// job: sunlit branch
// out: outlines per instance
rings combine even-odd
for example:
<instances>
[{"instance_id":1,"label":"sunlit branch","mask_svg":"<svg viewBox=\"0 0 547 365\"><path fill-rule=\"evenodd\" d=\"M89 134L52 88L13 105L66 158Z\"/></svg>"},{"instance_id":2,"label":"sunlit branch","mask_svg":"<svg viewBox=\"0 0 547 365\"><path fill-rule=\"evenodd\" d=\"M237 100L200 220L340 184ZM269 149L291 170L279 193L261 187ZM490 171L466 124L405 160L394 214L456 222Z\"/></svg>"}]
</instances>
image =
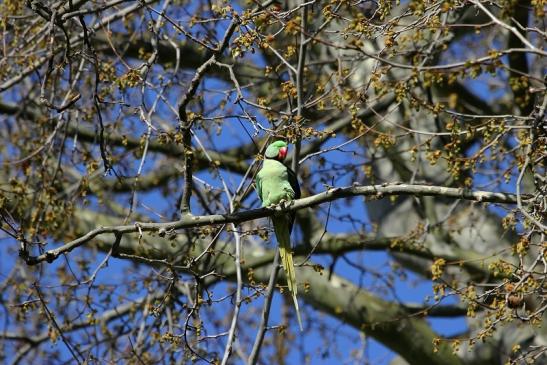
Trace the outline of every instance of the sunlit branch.
<instances>
[{"instance_id":1,"label":"sunlit branch","mask_svg":"<svg viewBox=\"0 0 547 365\"><path fill-rule=\"evenodd\" d=\"M92 230L83 236L55 249L49 250L38 256L25 257L26 262L31 265L46 261L50 263L62 254L70 251L88 242L98 236L105 234L124 234L138 232L157 232L161 230L171 230L229 223L238 223L271 216L279 212L295 211L301 209L344 198L355 196L367 196L379 199L389 196L405 195L424 196L431 196L474 201L483 203L516 204L517 200L514 194L483 191L474 191L466 189L436 186L402 184L389 184L366 186L355 186L339 188L332 188L324 192L308 197L293 201L288 208L277 207L255 209L231 214L223 214L203 216L186 215L177 221L164 223L157 223L137 222L132 225L102 227Z\"/></svg>"}]
</instances>

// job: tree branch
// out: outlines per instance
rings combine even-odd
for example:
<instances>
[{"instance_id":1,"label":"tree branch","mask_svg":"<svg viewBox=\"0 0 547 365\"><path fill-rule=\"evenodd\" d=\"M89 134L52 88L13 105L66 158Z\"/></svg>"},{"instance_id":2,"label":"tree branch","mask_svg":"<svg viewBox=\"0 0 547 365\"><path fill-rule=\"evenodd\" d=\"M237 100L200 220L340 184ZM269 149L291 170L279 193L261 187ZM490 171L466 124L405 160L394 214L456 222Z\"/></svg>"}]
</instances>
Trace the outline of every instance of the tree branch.
<instances>
[{"instance_id":1,"label":"tree branch","mask_svg":"<svg viewBox=\"0 0 547 365\"><path fill-rule=\"evenodd\" d=\"M364 332L400 355L410 364L424 364L435 365L462 364L461 360L454 354L448 343L444 342L439 345L437 352L434 351L433 341L438 335L434 333L426 321L412 316L412 310L408 311L403 306L380 299L341 277L334 275L329 279L328 275L321 275L310 267L300 267L296 269L299 284L305 283L309 284L309 289L302 294L303 299L314 307L344 321L353 327ZM271 268L267 266L258 270L254 270L254 278L263 281L267 281Z\"/></svg>"},{"instance_id":2,"label":"tree branch","mask_svg":"<svg viewBox=\"0 0 547 365\"><path fill-rule=\"evenodd\" d=\"M406 195L421 196L433 196L474 201L485 203L516 204L517 199L514 194L483 191L473 191L465 189L423 185L399 184L395 183L378 185L333 188L318 194L291 202L290 206L284 209L278 206L255 209L234 213L199 216L186 215L177 221L161 223L136 222L132 225L108 226L95 229L82 236L55 249L49 250L38 256L30 256L25 258L28 265L35 265L44 261L52 262L62 254L69 252L75 248L87 243L96 237L105 234L124 234L138 232L157 232L161 230L173 230L212 225L232 223L238 223L271 216L277 212L284 212L293 211L352 196L371 196L378 199L388 196ZM526 196L522 202L526 204Z\"/></svg>"},{"instance_id":3,"label":"tree branch","mask_svg":"<svg viewBox=\"0 0 547 365\"><path fill-rule=\"evenodd\" d=\"M271 271L263 307L261 319L259 327L251 353L248 360L248 365L254 365L257 363L268 323L269 315L274 292L278 274L279 268L279 249L277 249L274 258Z\"/></svg>"},{"instance_id":4,"label":"tree branch","mask_svg":"<svg viewBox=\"0 0 547 365\"><path fill-rule=\"evenodd\" d=\"M192 189L192 169L193 153L191 145L192 126L194 121L193 119L188 120L187 109L188 105L195 95L198 87L202 79L208 71L216 62L217 57L221 55L226 49L232 36L235 31L237 26L240 22L238 15L234 14L231 22L227 30L224 35L223 39L211 56L198 68L186 92L182 97L180 101L178 111L180 123L180 128L183 134L184 159L185 163L184 177L185 181L184 186L183 195L180 208L181 214L190 214L190 201Z\"/></svg>"}]
</instances>

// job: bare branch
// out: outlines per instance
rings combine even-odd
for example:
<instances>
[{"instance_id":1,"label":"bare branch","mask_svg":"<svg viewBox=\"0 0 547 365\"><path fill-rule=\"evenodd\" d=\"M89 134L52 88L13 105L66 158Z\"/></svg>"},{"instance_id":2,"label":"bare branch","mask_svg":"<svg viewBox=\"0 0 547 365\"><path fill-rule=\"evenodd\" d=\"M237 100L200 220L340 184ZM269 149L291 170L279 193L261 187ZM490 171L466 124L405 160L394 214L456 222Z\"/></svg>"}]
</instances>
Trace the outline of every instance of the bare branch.
<instances>
[{"instance_id":1,"label":"bare branch","mask_svg":"<svg viewBox=\"0 0 547 365\"><path fill-rule=\"evenodd\" d=\"M204 216L196 216L186 215L177 221L164 223L155 223L137 222L131 225L103 227L92 230L83 236L53 250L49 250L38 256L29 256L25 261L30 265L34 265L44 261L51 262L63 254L90 241L99 235L108 234L124 234L138 232L157 232L161 229L166 230L172 230L210 225L233 223L238 223L271 216L276 212L297 210L344 198L355 196L371 196L377 199L389 196L405 195L424 196L433 196L474 201L483 203L516 204L517 200L515 194L480 191L473 191L465 189L423 185L397 184L382 184L384 185L361 186L355 186L340 188L332 188L316 195L292 201L290 206L284 209L280 207L263 208L234 213Z\"/></svg>"},{"instance_id":2,"label":"bare branch","mask_svg":"<svg viewBox=\"0 0 547 365\"><path fill-rule=\"evenodd\" d=\"M248 360L248 364L252 365L256 364L259 358L260 351L266 331L268 324L269 315L275 287L277 281L277 277L279 270L279 261L280 257L279 253L279 249L277 249L274 258L265 297L260 324L256 335L254 344L250 355Z\"/></svg>"}]
</instances>

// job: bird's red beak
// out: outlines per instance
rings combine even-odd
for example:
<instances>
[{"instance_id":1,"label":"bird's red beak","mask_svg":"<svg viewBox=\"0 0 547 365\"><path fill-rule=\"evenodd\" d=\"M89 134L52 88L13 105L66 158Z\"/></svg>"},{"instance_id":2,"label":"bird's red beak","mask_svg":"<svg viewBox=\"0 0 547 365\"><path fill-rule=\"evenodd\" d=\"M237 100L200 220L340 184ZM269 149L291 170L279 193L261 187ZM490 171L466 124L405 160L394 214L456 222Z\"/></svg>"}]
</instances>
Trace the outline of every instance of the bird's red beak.
<instances>
[{"instance_id":1,"label":"bird's red beak","mask_svg":"<svg viewBox=\"0 0 547 365\"><path fill-rule=\"evenodd\" d=\"M279 152L278 157L280 161L283 161L286 157L288 152L288 148L286 147L281 147L279 150Z\"/></svg>"}]
</instances>

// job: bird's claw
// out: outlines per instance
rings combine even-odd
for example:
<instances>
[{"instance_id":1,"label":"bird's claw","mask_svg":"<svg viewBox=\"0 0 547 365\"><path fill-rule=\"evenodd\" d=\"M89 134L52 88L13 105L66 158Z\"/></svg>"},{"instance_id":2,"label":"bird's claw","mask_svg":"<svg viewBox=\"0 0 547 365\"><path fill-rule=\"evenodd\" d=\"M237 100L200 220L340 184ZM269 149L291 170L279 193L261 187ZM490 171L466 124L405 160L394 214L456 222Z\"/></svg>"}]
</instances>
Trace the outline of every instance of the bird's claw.
<instances>
[{"instance_id":1,"label":"bird's claw","mask_svg":"<svg viewBox=\"0 0 547 365\"><path fill-rule=\"evenodd\" d=\"M273 209L280 208L284 210L290 206L290 201L288 201L284 199L283 199L278 202L279 203L270 204L268 207L268 208Z\"/></svg>"},{"instance_id":2,"label":"bird's claw","mask_svg":"<svg viewBox=\"0 0 547 365\"><path fill-rule=\"evenodd\" d=\"M288 201L284 199L282 199L278 204L281 209L286 209L289 205L289 201Z\"/></svg>"}]
</instances>

